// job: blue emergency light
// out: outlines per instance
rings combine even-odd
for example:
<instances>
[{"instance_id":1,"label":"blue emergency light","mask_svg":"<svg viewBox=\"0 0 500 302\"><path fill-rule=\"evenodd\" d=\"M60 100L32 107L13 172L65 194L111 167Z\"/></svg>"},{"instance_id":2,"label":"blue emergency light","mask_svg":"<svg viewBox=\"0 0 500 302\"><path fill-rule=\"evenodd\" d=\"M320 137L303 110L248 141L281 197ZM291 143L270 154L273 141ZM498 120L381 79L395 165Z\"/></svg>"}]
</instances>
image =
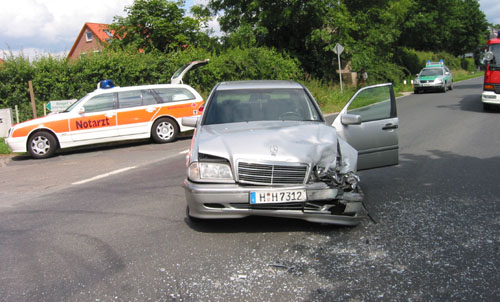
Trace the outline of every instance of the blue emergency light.
<instances>
[{"instance_id":1,"label":"blue emergency light","mask_svg":"<svg viewBox=\"0 0 500 302\"><path fill-rule=\"evenodd\" d=\"M101 80L98 84L98 88L105 89L109 89L115 87L114 83L112 82L114 81L107 79L109 80Z\"/></svg>"}]
</instances>

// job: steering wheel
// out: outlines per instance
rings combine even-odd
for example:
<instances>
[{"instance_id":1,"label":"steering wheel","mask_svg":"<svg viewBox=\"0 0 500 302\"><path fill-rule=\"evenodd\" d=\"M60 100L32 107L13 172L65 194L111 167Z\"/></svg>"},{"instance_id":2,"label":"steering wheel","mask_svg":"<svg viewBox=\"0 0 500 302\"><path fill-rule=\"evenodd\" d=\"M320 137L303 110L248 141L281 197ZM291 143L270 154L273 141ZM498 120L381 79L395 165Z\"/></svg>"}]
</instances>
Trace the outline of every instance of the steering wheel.
<instances>
[{"instance_id":1,"label":"steering wheel","mask_svg":"<svg viewBox=\"0 0 500 302\"><path fill-rule=\"evenodd\" d=\"M285 112L279 115L279 119L282 120L302 120L302 116L298 113L297 112L289 111L290 112Z\"/></svg>"}]
</instances>

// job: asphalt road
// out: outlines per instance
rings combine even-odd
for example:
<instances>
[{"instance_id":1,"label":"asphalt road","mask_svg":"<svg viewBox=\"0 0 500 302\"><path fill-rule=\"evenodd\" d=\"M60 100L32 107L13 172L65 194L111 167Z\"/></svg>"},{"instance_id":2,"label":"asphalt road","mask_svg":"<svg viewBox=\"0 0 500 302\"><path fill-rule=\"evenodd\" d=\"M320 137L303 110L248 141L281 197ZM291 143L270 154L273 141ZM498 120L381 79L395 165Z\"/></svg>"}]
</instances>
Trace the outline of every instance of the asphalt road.
<instances>
[{"instance_id":1,"label":"asphalt road","mask_svg":"<svg viewBox=\"0 0 500 302\"><path fill-rule=\"evenodd\" d=\"M51 159L38 161L18 156L0 168L0 301L500 301L500 112L483 112L480 101L481 78L456 84L454 91L413 95L398 99L398 113L400 117L400 166L361 172L367 208L373 220L367 218L357 227L325 226L300 221L269 218L253 218L192 224L185 217L185 204L182 183L185 173L184 152L190 146L189 138L165 145L138 143L65 152Z\"/></svg>"}]
</instances>

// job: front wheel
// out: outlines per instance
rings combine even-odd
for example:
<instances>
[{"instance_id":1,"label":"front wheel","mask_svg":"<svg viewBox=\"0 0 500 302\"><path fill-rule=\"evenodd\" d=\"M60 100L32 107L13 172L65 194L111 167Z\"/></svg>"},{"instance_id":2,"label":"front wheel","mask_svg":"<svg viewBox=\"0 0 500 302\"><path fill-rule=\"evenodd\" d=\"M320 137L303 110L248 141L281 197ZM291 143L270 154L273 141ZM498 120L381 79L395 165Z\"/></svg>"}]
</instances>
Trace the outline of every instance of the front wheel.
<instances>
[{"instance_id":1,"label":"front wheel","mask_svg":"<svg viewBox=\"0 0 500 302\"><path fill-rule=\"evenodd\" d=\"M28 144L28 150L32 157L36 159L42 159L50 157L53 155L57 148L57 141L55 137L51 133L44 131L34 133L29 139Z\"/></svg>"},{"instance_id":2,"label":"front wheel","mask_svg":"<svg viewBox=\"0 0 500 302\"><path fill-rule=\"evenodd\" d=\"M178 134L179 130L178 126L176 122L170 118L161 118L154 123L151 131L151 135L154 142L159 143L165 143L170 142L175 140Z\"/></svg>"}]
</instances>

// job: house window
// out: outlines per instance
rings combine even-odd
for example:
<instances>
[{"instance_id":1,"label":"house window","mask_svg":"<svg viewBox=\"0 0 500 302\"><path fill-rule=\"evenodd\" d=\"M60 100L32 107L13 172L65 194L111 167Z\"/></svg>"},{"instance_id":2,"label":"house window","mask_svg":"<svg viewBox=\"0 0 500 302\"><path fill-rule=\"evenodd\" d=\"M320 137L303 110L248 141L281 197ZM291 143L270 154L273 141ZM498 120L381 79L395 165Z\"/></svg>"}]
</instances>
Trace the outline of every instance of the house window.
<instances>
[{"instance_id":1,"label":"house window","mask_svg":"<svg viewBox=\"0 0 500 302\"><path fill-rule=\"evenodd\" d=\"M92 32L88 31L86 33L86 41L88 42L92 41L93 36Z\"/></svg>"}]
</instances>

